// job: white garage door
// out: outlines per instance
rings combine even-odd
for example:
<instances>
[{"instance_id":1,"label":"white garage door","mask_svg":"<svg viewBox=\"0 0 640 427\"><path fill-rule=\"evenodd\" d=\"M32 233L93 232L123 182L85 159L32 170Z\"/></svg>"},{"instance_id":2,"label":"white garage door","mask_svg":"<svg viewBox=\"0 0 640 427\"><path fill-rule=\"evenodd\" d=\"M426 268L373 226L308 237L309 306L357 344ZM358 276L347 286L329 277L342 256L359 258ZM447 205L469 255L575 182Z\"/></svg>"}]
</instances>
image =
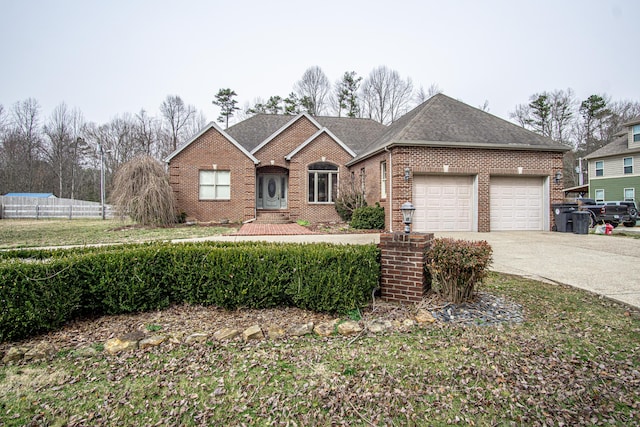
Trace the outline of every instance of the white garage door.
<instances>
[{"instance_id":1,"label":"white garage door","mask_svg":"<svg viewBox=\"0 0 640 427\"><path fill-rule=\"evenodd\" d=\"M453 231L473 231L474 187L474 176L415 176L413 189L415 210L412 230L420 232Z\"/></svg>"},{"instance_id":2,"label":"white garage door","mask_svg":"<svg viewBox=\"0 0 640 427\"><path fill-rule=\"evenodd\" d=\"M492 177L490 183L490 231L523 230L543 230L544 205L544 191L543 179L538 177Z\"/></svg>"}]
</instances>

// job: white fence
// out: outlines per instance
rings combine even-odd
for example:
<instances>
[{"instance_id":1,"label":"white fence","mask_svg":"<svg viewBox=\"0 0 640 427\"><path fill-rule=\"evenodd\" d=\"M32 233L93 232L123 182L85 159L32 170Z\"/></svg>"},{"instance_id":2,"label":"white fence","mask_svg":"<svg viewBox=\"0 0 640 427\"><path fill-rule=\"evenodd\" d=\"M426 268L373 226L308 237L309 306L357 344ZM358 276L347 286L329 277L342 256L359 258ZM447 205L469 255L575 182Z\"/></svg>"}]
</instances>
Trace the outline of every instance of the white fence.
<instances>
[{"instance_id":1,"label":"white fence","mask_svg":"<svg viewBox=\"0 0 640 427\"><path fill-rule=\"evenodd\" d=\"M76 218L102 218L102 207L100 203L69 199L51 198L15 197L0 196L0 219L34 219L57 218L75 219ZM114 214L111 206L105 204L105 217L112 218Z\"/></svg>"}]
</instances>

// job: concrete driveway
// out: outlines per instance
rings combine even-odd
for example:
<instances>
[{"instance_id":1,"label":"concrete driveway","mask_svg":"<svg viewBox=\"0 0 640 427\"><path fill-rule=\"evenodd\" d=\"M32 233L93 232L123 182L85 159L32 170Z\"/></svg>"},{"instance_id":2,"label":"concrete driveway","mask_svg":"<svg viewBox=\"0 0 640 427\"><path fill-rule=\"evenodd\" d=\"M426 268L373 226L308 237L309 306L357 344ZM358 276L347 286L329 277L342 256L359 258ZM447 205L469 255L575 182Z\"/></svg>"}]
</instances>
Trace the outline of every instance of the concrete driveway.
<instances>
[{"instance_id":1,"label":"concrete driveway","mask_svg":"<svg viewBox=\"0 0 640 427\"><path fill-rule=\"evenodd\" d=\"M550 282L566 284L609 297L640 308L640 239L602 235L580 235L569 233L545 232L492 232L490 233L438 233L435 237L450 237L469 240L485 240L493 247L493 270Z\"/></svg>"},{"instance_id":2,"label":"concrete driveway","mask_svg":"<svg viewBox=\"0 0 640 427\"><path fill-rule=\"evenodd\" d=\"M492 270L526 277L548 282L566 284L609 297L640 308L640 239L601 235L578 235L570 233L544 232L497 232L485 233L457 232L455 233L437 233L435 237L449 237L468 240L485 240L493 247L493 259ZM313 242L321 242L356 244L379 243L379 234L346 234L308 235L236 236L220 236L196 240L217 240L232 241L255 240L304 243Z\"/></svg>"}]
</instances>

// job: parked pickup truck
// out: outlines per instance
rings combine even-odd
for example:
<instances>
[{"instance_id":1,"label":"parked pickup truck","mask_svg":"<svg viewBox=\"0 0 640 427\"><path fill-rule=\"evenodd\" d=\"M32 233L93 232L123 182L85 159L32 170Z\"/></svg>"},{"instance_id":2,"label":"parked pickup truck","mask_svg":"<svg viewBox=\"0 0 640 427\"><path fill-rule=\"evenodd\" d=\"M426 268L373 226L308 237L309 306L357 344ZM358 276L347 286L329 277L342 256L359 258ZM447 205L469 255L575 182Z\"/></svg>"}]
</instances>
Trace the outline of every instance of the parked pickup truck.
<instances>
[{"instance_id":1,"label":"parked pickup truck","mask_svg":"<svg viewBox=\"0 0 640 427\"><path fill-rule=\"evenodd\" d=\"M590 211L591 222L590 226L593 227L599 223L609 223L615 227L621 223L627 227L634 227L638 218L638 211L634 201L611 201L597 202L593 199L583 198L578 200L578 210Z\"/></svg>"}]
</instances>

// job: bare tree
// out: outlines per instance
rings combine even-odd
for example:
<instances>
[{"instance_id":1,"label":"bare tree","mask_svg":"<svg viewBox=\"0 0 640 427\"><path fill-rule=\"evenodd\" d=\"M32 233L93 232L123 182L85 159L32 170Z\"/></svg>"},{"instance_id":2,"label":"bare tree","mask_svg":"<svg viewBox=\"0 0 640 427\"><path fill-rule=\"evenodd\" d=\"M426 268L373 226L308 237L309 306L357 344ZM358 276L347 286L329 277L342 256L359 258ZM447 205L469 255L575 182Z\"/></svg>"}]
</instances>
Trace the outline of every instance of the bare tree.
<instances>
[{"instance_id":1,"label":"bare tree","mask_svg":"<svg viewBox=\"0 0 640 427\"><path fill-rule=\"evenodd\" d=\"M169 146L171 151L175 151L180 144L186 140L183 131L192 116L196 114L196 108L190 105L186 105L182 99L176 95L168 95L159 107L168 131Z\"/></svg>"},{"instance_id":2,"label":"bare tree","mask_svg":"<svg viewBox=\"0 0 640 427\"><path fill-rule=\"evenodd\" d=\"M133 129L133 136L138 146L135 151L141 153L160 159L167 155L168 151L164 149L162 142L163 135L161 119L157 117L151 116L143 109L134 116L135 122Z\"/></svg>"},{"instance_id":3,"label":"bare tree","mask_svg":"<svg viewBox=\"0 0 640 427\"><path fill-rule=\"evenodd\" d=\"M393 122L402 115L408 111L412 101L413 85L410 78L402 79L397 71L389 69L385 66L380 66L372 71L364 82L361 89L362 99L362 109L364 116L371 118L383 124L388 124Z\"/></svg>"},{"instance_id":4,"label":"bare tree","mask_svg":"<svg viewBox=\"0 0 640 427\"><path fill-rule=\"evenodd\" d=\"M320 115L325 113L327 105L326 104L327 98L330 88L330 81L319 66L314 66L307 69L300 80L294 85L294 89L310 115Z\"/></svg>"},{"instance_id":5,"label":"bare tree","mask_svg":"<svg viewBox=\"0 0 640 427\"><path fill-rule=\"evenodd\" d=\"M620 101L611 101L608 106L612 114L609 120L606 132L608 140L613 140L615 134L621 130L623 130L622 125L630 120L640 116L640 101L622 100Z\"/></svg>"},{"instance_id":6,"label":"bare tree","mask_svg":"<svg viewBox=\"0 0 640 427\"><path fill-rule=\"evenodd\" d=\"M44 132L48 140L44 149L45 157L58 179L58 197L65 197L65 190L65 186L70 180L71 161L70 156L72 153L72 133L70 115L69 111L65 103L60 103L53 111L44 127ZM69 196L70 190L66 195Z\"/></svg>"},{"instance_id":7,"label":"bare tree","mask_svg":"<svg viewBox=\"0 0 640 427\"><path fill-rule=\"evenodd\" d=\"M436 83L432 83L426 91L423 86L420 86L415 95L415 103L419 105L438 93L442 93L443 91Z\"/></svg>"},{"instance_id":8,"label":"bare tree","mask_svg":"<svg viewBox=\"0 0 640 427\"><path fill-rule=\"evenodd\" d=\"M11 180L15 189L19 191L33 191L37 189L43 189L46 179L42 171L44 165L40 162L42 150L42 138L40 124L40 105L35 99L29 98L14 105L11 113L12 127L9 138L5 142L12 147L8 150L9 160L6 165L10 168L9 172L12 176Z\"/></svg>"}]
</instances>

